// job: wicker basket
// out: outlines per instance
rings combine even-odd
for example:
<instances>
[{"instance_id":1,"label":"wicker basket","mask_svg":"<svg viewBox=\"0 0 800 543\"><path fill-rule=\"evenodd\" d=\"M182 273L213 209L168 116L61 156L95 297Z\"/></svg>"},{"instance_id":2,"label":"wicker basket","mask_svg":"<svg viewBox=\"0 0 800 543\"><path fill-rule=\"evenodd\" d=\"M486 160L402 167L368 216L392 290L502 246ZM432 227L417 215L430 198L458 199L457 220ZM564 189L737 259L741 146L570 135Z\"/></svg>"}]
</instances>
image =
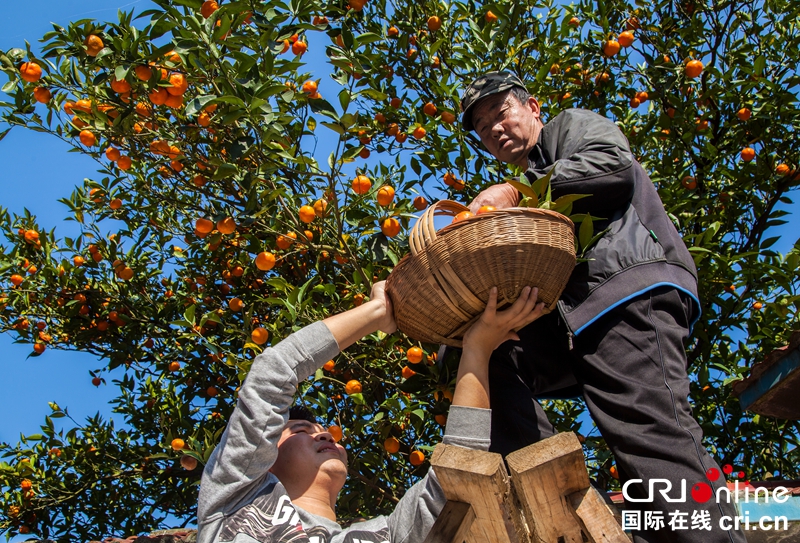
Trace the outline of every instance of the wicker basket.
<instances>
[{"instance_id":1,"label":"wicker basket","mask_svg":"<svg viewBox=\"0 0 800 543\"><path fill-rule=\"evenodd\" d=\"M444 200L431 205L415 224L409 236L410 252L397 264L387 281L387 291L391 298L398 328L413 339L459 347L464 333L484 309L491 287L498 286L498 307L513 303L526 285L539 287L539 300L545 302L548 311L554 309L575 265L574 225L567 217L553 211L531 208L512 208L483 213L449 225L436 232L433 217L443 215L454 216L468 208L456 202Z\"/></svg>"}]
</instances>

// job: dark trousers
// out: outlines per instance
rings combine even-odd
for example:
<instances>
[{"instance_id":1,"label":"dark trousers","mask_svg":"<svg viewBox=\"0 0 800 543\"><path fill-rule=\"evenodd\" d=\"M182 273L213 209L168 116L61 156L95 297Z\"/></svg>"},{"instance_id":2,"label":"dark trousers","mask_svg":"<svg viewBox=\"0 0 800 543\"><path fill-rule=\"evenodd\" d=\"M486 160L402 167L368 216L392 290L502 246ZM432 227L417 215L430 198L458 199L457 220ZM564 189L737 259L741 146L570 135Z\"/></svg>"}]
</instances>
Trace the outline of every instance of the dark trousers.
<instances>
[{"instance_id":1,"label":"dark trousers","mask_svg":"<svg viewBox=\"0 0 800 543\"><path fill-rule=\"evenodd\" d=\"M720 517L736 517L734 505L725 502L717 504L716 489L724 483L724 474L712 483L705 475L710 468L720 469L702 444L702 430L693 417L688 400L689 383L684 343L688 337L692 306L690 298L676 289L664 287L645 293L614 309L573 338L573 350L568 348L567 329L556 312L545 316L520 331L521 341L504 343L493 354L490 369L490 392L492 412L491 450L504 455L556 433L536 398L570 397L583 396L593 419L615 457L621 484L633 478L643 480L642 484L632 484L628 491L630 497L647 498L649 481L657 478L672 481L671 499L679 496L682 480L686 485L686 503L668 503L658 491L652 503L626 502L625 510L641 510L640 518L661 516L664 522L659 529L633 530L635 543L670 542L737 543L746 541L741 532L720 529ZM704 503L698 503L691 496L692 487L701 481L711 486L715 497ZM693 514L701 526L700 518L709 515L711 530L692 528ZM670 529L670 518L686 518L685 529ZM674 510L683 513L671 517Z\"/></svg>"}]
</instances>

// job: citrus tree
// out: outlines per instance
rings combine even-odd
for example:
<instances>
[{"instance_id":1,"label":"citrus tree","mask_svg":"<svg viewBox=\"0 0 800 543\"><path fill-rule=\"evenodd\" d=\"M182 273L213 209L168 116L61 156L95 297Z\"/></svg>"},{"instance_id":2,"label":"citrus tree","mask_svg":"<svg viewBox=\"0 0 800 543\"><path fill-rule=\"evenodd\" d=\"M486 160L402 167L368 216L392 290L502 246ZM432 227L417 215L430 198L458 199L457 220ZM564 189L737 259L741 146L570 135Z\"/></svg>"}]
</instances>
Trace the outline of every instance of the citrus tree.
<instances>
[{"instance_id":1,"label":"citrus tree","mask_svg":"<svg viewBox=\"0 0 800 543\"><path fill-rule=\"evenodd\" d=\"M797 246L782 255L773 249L792 191L798 186L798 33L796 8L784 1L698 3L694 1L633 4L618 0L579 3L346 0L236 1L154 0L150 10L121 14L116 22L78 21L43 35L40 55L21 47L0 54L7 98L1 105L4 130L28 128L60 138L98 161L97 173L62 201L82 234L65 239L36 217L0 211L0 329L31 345L33 358L56 348L86 351L99 357L93 384L119 388L112 410L125 420L120 429L101 417L72 422L66 409L54 404L39 433L2 447L0 531L56 538L94 539L158 528L168 518L194 522L199 475L235 404L237 391L256 355L300 327L363 302L373 281L384 279L407 250L406 235L415 213L441 197L467 202L481 190L516 173L482 152L478 139L458 128L459 95L470 81L487 70L512 70L539 96L546 119L571 106L592 109L618 122L652 179L699 267L703 312L688 347L694 406L712 452L721 462L747 467L747 477L798 477L798 424L748 414L730 394L730 383L782 342L797 321ZM358 343L301 384L297 395L349 448L351 475L337 506L341 520L387 512L424 471L447 417L457 360L436 360L437 346L377 333ZM613 459L596 430L579 424L583 403L563 401L546 404L559 429L582 431L592 477L614 487ZM63 431L52 420L68 419Z\"/></svg>"}]
</instances>

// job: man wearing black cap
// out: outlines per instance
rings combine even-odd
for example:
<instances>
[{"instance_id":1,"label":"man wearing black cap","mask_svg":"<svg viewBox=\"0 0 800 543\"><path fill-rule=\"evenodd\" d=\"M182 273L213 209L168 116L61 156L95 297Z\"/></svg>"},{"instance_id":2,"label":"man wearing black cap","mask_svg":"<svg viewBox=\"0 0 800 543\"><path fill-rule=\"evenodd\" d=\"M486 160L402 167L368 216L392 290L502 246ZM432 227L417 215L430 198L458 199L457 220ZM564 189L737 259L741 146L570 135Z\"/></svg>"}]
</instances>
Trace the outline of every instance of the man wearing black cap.
<instances>
[{"instance_id":1,"label":"man wearing black cap","mask_svg":"<svg viewBox=\"0 0 800 543\"><path fill-rule=\"evenodd\" d=\"M614 123L588 110L567 109L545 124L537 100L529 95L521 79L510 73L493 72L480 77L467 88L462 98L463 128L475 131L486 149L499 160L520 166L531 183L552 170L551 182L553 199L566 194L590 195L574 203L573 211L602 218L594 223L596 232L607 231L576 267L558 304L559 309L519 331L520 341L508 341L495 350L490 368L491 387L505 393L492 395L492 450L505 454L556 433L536 399L583 396L593 419L615 456L621 483L626 484L627 509L639 509L639 529L633 529L635 542L745 542L742 532L720 528L720 519L736 516L735 508L723 498L717 504L717 488L725 484L723 477L712 477L720 469L702 444L702 431L691 412L684 343L700 310L697 292L697 272L689 252L666 213L651 180L632 155L627 140ZM510 184L498 184L483 191L469 206L474 210L485 204L499 208L516 206L521 196ZM709 485L715 496L700 503L680 490L701 483ZM637 526L634 514L628 526Z\"/></svg>"}]
</instances>

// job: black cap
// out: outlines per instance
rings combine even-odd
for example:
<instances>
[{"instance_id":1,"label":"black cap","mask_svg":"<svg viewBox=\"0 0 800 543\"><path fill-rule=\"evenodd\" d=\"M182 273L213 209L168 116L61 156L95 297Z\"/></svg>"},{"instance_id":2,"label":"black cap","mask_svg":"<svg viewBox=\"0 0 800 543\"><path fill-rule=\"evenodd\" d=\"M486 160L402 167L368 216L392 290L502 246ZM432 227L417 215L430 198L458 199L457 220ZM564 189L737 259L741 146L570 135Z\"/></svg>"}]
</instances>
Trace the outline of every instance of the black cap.
<instances>
[{"instance_id":1,"label":"black cap","mask_svg":"<svg viewBox=\"0 0 800 543\"><path fill-rule=\"evenodd\" d=\"M526 89L524 83L514 74L507 72L490 72L481 76L468 86L461 99L462 119L463 128L469 131L474 130L474 126L472 122L472 108L478 101L490 95L506 91L514 87L519 87Z\"/></svg>"}]
</instances>

